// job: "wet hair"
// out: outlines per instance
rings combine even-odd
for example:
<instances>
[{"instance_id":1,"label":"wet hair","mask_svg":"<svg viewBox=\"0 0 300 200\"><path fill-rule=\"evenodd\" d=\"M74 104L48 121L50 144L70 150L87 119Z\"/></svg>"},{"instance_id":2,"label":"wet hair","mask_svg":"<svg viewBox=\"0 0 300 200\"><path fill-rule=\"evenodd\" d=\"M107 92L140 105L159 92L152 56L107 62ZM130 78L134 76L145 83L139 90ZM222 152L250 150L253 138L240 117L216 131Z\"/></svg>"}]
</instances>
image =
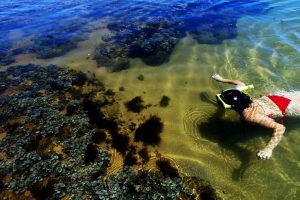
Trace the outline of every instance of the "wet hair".
<instances>
[{"instance_id":1,"label":"wet hair","mask_svg":"<svg viewBox=\"0 0 300 200\"><path fill-rule=\"evenodd\" d=\"M227 104L231 105L233 109L240 113L245 109L249 107L252 102L252 101L249 95L246 94L237 89L228 89L222 91L221 96L224 102Z\"/></svg>"}]
</instances>

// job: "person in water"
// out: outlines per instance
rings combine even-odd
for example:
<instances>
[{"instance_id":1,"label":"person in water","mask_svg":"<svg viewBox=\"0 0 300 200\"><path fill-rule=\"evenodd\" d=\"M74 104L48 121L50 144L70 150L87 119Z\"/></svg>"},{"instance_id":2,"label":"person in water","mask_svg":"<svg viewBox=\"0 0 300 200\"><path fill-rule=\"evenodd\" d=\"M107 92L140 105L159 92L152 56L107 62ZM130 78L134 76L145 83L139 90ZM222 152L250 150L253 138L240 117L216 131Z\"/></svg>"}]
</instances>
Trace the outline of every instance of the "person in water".
<instances>
[{"instance_id":1,"label":"person in water","mask_svg":"<svg viewBox=\"0 0 300 200\"><path fill-rule=\"evenodd\" d=\"M217 74L215 74L211 77L215 80L219 82L235 85L235 88L231 89L223 90L217 97L218 102L225 108L231 108L239 113L244 121L255 123L265 127L273 129L273 134L271 138L265 147L257 153L258 158L263 160L268 159L272 156L272 152L274 148L278 145L282 138L286 128L283 124L285 116L300 116L300 92L283 92L285 91L278 92L261 97L257 99L251 99L250 96L243 92L246 89L250 86L246 86L242 81L236 80L225 79ZM274 118L282 118L281 123L275 122Z\"/></svg>"}]
</instances>

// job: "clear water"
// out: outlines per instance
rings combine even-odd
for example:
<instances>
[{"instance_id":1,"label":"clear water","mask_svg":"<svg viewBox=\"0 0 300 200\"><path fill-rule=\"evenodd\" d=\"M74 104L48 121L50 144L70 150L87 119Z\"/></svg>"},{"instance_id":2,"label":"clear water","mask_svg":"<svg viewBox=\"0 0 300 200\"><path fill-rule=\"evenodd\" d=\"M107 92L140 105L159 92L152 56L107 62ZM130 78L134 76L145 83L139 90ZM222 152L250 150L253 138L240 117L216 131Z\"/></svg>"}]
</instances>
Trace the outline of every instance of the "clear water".
<instances>
[{"instance_id":1,"label":"clear water","mask_svg":"<svg viewBox=\"0 0 300 200\"><path fill-rule=\"evenodd\" d=\"M271 159L266 161L257 160L255 154L269 139L271 132L262 128L250 126L240 123L239 118L235 112L219 110L214 99L217 92L226 87L211 80L211 75L217 72L225 77L239 79L249 84L255 84L255 90L250 93L254 96L278 90L300 90L300 56L300 2L296 0L260 0L224 1L220 0L186 1L145 0L111 1L81 0L69 1L46 0L37 2L12 0L0 2L0 58L2 66L31 63L44 64L56 64L95 74L108 87L117 91L122 85L126 91L118 93L121 105L136 96L141 96L147 104L157 105L164 94L170 97L170 104L166 109L155 105L143 111L142 115L158 114L163 120L165 125L161 144L157 148L163 154L173 159L184 173L206 179L227 199L300 199L300 152L298 145L300 138L300 126L297 120L289 121L284 138L274 151ZM97 67L97 62L91 58L97 45L110 43L103 38L110 38L124 45L124 33L130 38L141 38L135 34L147 34L139 32L140 28L147 23L167 20L167 26L161 31L155 30L149 37L175 38L168 57L158 66L154 66L141 56L131 56L129 69L111 73L103 67ZM131 117L136 117L121 106L121 111ZM141 74L146 78L141 82L136 78ZM109 24L118 24L110 29Z\"/></svg>"}]
</instances>

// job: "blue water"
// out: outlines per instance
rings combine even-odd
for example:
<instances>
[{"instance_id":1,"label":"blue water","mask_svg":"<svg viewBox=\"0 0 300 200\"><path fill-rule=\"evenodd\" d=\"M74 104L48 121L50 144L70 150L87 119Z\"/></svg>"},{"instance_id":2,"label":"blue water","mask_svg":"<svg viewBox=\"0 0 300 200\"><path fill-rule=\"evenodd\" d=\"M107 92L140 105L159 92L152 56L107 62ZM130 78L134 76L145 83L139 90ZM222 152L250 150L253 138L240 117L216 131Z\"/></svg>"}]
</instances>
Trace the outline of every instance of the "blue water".
<instances>
[{"instance_id":1,"label":"blue water","mask_svg":"<svg viewBox=\"0 0 300 200\"><path fill-rule=\"evenodd\" d=\"M141 95L147 103L156 104L161 95L168 95L171 99L169 107L163 110L149 108L147 114L159 114L165 122L165 128L159 151L175 160L184 173L206 179L211 182L226 199L300 199L299 154L300 129L298 121L291 121L282 142L276 148L271 159L263 162L256 159L255 152L262 147L269 138L268 132L262 134L260 129L251 129L239 123L238 116L228 110L221 118L213 103L215 94L225 87L212 82L210 76L216 72L226 77L240 79L246 83L255 85L255 90L250 93L256 95L277 90L300 90L300 53L300 2L296 0L165 0L134 0L104 1L90 0L60 1L56 0L32 1L11 0L0 2L0 67L29 62L44 61L48 64L58 60L65 60L66 65L72 68L73 62L78 63L75 68L85 71L92 69L107 69L115 73L96 73L106 85L116 91L123 85L126 89L121 95L121 101L127 101L135 96ZM82 43L90 40L90 36L97 38L98 31L108 33L99 35L101 42L82 47ZM74 58L80 50L85 53L84 48L89 49L91 56L85 56L80 60ZM145 76L143 84L135 78L141 74ZM30 59L22 59L24 55L31 55Z\"/></svg>"},{"instance_id":2,"label":"blue water","mask_svg":"<svg viewBox=\"0 0 300 200\"><path fill-rule=\"evenodd\" d=\"M97 20L109 18L111 22L107 27L116 34L108 40L114 40L115 44L122 45L130 45L129 57L141 57L150 65L153 58L144 58L150 55L155 55L162 47L157 44L165 41L169 46L165 48L167 54L170 54L180 38L182 38L187 34L191 34L199 43L216 44L221 43L223 40L235 38L237 34L236 24L238 19L246 15L259 15L268 11L269 7L267 3L252 0L244 1L143 1L136 0L125 1L83 1L42 1L38 3L34 1L9 1L0 4L0 33L2 36L0 42L0 63L3 65L11 64L16 56L23 53L36 53L38 58L50 58L62 55L75 48L78 42L84 40L89 29ZM29 44L19 46L14 44L21 40L28 41ZM9 37L14 31L23 33L17 37ZM163 59L153 64L161 64L168 59ZM151 24L149 28L143 29L143 26ZM144 47L147 43L152 49ZM138 40L138 42L131 44L133 40Z\"/></svg>"}]
</instances>

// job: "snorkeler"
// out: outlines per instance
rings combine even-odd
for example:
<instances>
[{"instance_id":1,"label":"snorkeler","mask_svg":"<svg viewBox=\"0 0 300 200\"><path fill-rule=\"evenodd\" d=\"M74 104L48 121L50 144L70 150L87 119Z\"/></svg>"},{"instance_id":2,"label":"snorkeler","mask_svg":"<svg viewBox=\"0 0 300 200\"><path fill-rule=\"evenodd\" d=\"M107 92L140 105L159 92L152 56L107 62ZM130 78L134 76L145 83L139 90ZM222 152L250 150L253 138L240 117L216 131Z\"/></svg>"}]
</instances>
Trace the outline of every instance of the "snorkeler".
<instances>
[{"instance_id":1,"label":"snorkeler","mask_svg":"<svg viewBox=\"0 0 300 200\"><path fill-rule=\"evenodd\" d=\"M244 91L250 88L253 88L253 85L247 86L242 82L238 80L231 80L222 78L219 74L215 74L211 77L215 80L219 82L235 85L235 88L224 90L216 96L219 104L221 104L223 108L230 108L238 112L245 121L255 123L265 127L273 129L273 134L270 140L265 147L257 153L257 157L264 160L268 159L272 156L272 152L274 148L278 145L282 138L285 131L285 127L283 124L285 116L300 116L300 92L279 92L263 96L257 99L251 99ZM277 117L282 117L282 124L275 122L274 118L279 118Z\"/></svg>"}]
</instances>

